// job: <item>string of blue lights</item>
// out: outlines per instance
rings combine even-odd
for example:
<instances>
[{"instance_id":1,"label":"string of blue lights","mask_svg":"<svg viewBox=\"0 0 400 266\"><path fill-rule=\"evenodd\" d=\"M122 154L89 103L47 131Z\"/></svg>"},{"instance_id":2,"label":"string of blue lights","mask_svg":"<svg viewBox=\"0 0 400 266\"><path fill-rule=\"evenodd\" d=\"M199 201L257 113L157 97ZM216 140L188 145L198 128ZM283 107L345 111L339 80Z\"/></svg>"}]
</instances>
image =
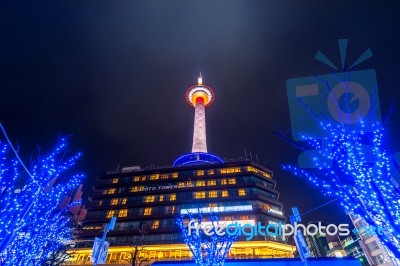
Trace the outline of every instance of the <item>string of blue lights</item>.
<instances>
[{"instance_id":1,"label":"string of blue lights","mask_svg":"<svg viewBox=\"0 0 400 266\"><path fill-rule=\"evenodd\" d=\"M285 164L284 169L306 179L321 190L326 195L338 198L346 213L353 213L361 216L369 225L383 228L384 233L378 236L396 257L400 257L400 212L398 192L390 174L390 166L389 157L382 147L382 142L384 129L380 123L373 124L371 132L363 131L364 125L361 120L361 131L351 131L343 125L334 125L330 123L321 121L320 126L326 133L326 137L321 140L317 140L311 137L303 136L307 144L319 152L312 159L316 167L315 171Z\"/></svg>"},{"instance_id":2,"label":"string of blue lights","mask_svg":"<svg viewBox=\"0 0 400 266\"><path fill-rule=\"evenodd\" d=\"M31 162L31 167L25 168L20 158L14 154L15 150L8 143L0 141L0 225L0 259L1 265L38 265L51 253L72 239L71 216L67 209L78 202L65 202L66 197L72 193L80 184L84 176L73 172L74 166L82 154L78 153L67 159L68 143L66 138L60 138L55 148L49 155L41 157Z\"/></svg>"},{"instance_id":3,"label":"string of blue lights","mask_svg":"<svg viewBox=\"0 0 400 266\"><path fill-rule=\"evenodd\" d=\"M211 212L206 222L199 210L196 216L189 212L187 216L182 215L175 221L180 228L182 233L182 237L184 241L188 246L198 266L223 266L226 258L232 245L237 240L237 234L228 234L220 235L215 232L216 225L218 225L219 221L218 217ZM189 221L193 221L196 221L197 225L201 226L209 222L212 227L209 234L205 234L203 230L197 230L188 231L191 230L188 226Z\"/></svg>"}]
</instances>

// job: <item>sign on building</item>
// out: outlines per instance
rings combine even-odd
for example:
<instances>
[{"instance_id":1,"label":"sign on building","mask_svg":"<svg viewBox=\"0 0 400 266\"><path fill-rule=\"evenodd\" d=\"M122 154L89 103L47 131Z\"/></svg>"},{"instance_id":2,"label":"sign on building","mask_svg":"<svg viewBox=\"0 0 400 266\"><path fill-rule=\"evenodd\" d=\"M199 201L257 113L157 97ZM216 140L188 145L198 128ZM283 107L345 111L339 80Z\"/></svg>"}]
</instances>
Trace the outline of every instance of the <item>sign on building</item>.
<instances>
[{"instance_id":1,"label":"sign on building","mask_svg":"<svg viewBox=\"0 0 400 266\"><path fill-rule=\"evenodd\" d=\"M97 256L97 263L100 264L104 264L106 260L109 246L110 245L109 242L105 241L102 241L102 239L97 237L96 236L94 243L91 258L90 256L90 261L93 262L95 262Z\"/></svg>"}]
</instances>

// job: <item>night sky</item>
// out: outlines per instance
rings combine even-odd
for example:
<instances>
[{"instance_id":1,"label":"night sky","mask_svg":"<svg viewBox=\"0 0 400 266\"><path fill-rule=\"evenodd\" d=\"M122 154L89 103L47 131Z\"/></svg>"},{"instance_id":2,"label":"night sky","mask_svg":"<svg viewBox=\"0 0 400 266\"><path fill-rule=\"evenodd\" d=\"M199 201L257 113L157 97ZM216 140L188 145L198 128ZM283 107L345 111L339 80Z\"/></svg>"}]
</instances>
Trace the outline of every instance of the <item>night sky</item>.
<instances>
[{"instance_id":1,"label":"night sky","mask_svg":"<svg viewBox=\"0 0 400 266\"><path fill-rule=\"evenodd\" d=\"M331 69L313 58L319 49L339 66L340 60L337 38L349 38L348 62L352 63L369 47L375 56L359 65L358 69L375 69L377 73L382 113L386 114L394 103L395 111L387 121L388 137L385 143L390 151L400 151L399 77L400 73L400 5L394 1L363 1L349 3L345 1L89 1L22 1L1 1L0 9L0 119L14 143L18 144L25 160L36 151L38 145L51 148L59 134L73 134L70 149L85 152L78 168L87 174L84 197L87 197L98 174L125 165L171 165L176 158L191 150L194 111L185 101L185 90L196 82L198 73L202 71L204 83L215 90L215 103L206 111L208 151L224 158L237 158L244 155L244 149L274 171L285 213L289 214L291 206L298 206L301 213L331 200L305 181L281 170L280 163L296 163L299 151L272 133L279 129L290 130L290 125L286 91L286 79L330 73ZM303 218L337 223L349 221L338 204L333 203Z\"/></svg>"}]
</instances>

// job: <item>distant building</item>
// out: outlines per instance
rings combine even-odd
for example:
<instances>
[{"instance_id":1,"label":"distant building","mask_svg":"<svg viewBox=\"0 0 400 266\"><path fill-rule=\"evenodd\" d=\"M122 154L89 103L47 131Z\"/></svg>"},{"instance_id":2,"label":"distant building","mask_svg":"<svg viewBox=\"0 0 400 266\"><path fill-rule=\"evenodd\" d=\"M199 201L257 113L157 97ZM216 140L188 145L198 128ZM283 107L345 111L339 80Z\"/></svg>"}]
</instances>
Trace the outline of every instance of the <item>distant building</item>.
<instances>
[{"instance_id":1,"label":"distant building","mask_svg":"<svg viewBox=\"0 0 400 266\"><path fill-rule=\"evenodd\" d=\"M400 260L394 257L394 255L389 251L385 245L383 245L377 236L366 233L364 230L360 230L362 228L369 228L368 224L362 217L354 215L355 214L351 213L349 215L351 219L354 226L359 233L361 231L361 235L359 235L359 239L360 239L359 243L364 253L367 260L370 265L383 266L400 266Z\"/></svg>"},{"instance_id":2,"label":"distant building","mask_svg":"<svg viewBox=\"0 0 400 266\"><path fill-rule=\"evenodd\" d=\"M348 236L344 236L340 237L340 241L342 246L348 257L353 257L358 259L363 266L369 266L372 264L369 264L367 259L362 248L362 244L360 242L361 240L358 235L354 234L353 230Z\"/></svg>"},{"instance_id":3,"label":"distant building","mask_svg":"<svg viewBox=\"0 0 400 266\"><path fill-rule=\"evenodd\" d=\"M327 256L327 252L329 249L328 243L326 237L319 233L316 233L318 234L312 236L310 235L306 235L305 238L308 247L310 251L311 257L315 257L316 258L321 257L325 257ZM313 224L318 225L318 222L309 222L309 224ZM327 225L323 224L321 225L325 226Z\"/></svg>"},{"instance_id":4,"label":"distant building","mask_svg":"<svg viewBox=\"0 0 400 266\"><path fill-rule=\"evenodd\" d=\"M340 242L329 242L328 245L329 249L326 254L327 257L336 257L340 258L342 257L346 257L347 255Z\"/></svg>"},{"instance_id":5,"label":"distant building","mask_svg":"<svg viewBox=\"0 0 400 266\"><path fill-rule=\"evenodd\" d=\"M82 203L82 193L83 195L82 189L83 185L82 184L72 193L64 197L60 205L60 208L64 208L70 205L69 209L68 209L72 216L73 221L78 224L81 224L85 218L87 213L86 207Z\"/></svg>"}]
</instances>

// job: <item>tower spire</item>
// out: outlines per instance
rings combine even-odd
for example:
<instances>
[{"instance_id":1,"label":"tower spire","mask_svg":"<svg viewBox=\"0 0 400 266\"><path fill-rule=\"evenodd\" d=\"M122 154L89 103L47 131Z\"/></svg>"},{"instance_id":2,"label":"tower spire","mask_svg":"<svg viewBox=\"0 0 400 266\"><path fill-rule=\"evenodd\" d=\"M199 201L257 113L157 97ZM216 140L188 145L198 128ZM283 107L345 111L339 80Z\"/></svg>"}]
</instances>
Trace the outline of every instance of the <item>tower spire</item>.
<instances>
[{"instance_id":1,"label":"tower spire","mask_svg":"<svg viewBox=\"0 0 400 266\"><path fill-rule=\"evenodd\" d=\"M198 86L202 86L202 76L200 71L198 79Z\"/></svg>"}]
</instances>

